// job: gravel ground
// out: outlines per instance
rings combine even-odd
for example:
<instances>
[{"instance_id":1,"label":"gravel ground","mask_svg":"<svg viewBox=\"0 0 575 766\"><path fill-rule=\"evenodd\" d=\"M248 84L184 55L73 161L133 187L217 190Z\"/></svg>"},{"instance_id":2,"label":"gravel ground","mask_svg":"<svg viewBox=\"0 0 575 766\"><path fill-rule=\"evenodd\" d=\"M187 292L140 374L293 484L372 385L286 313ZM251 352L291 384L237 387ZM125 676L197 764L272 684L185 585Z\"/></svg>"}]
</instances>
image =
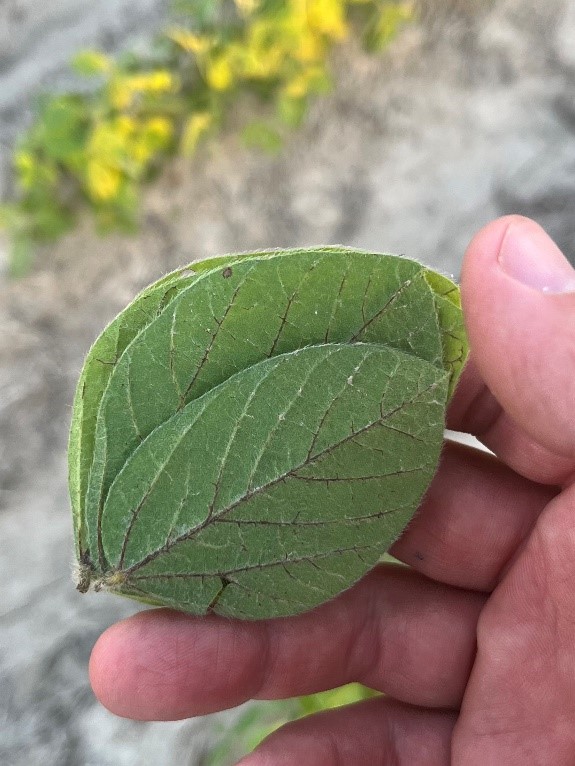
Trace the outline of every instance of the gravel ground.
<instances>
[{"instance_id":1,"label":"gravel ground","mask_svg":"<svg viewBox=\"0 0 575 766\"><path fill-rule=\"evenodd\" d=\"M87 683L86 667L91 646L104 627L138 607L106 595L79 596L70 582L71 538L65 475L65 448L73 388L86 350L99 331L141 286L173 267L199 257L260 247L341 242L362 247L400 252L457 275L466 243L481 225L501 213L523 212L543 223L572 259L575 255L575 3L571 0L502 0L492 3L452 1L444 14L427 13L423 27L408 30L383 57L375 60L349 48L337 57L338 87L332 95L315 105L304 129L293 135L281 155L272 158L244 150L232 134L191 162L173 164L146 196L141 232L134 238L95 238L87 222L57 245L41 251L35 271L17 283L0 279L0 408L0 577L4 587L0 608L0 763L10 766L200 765L213 728L213 718L170 724L144 724L119 720L97 705Z\"/></svg>"}]
</instances>

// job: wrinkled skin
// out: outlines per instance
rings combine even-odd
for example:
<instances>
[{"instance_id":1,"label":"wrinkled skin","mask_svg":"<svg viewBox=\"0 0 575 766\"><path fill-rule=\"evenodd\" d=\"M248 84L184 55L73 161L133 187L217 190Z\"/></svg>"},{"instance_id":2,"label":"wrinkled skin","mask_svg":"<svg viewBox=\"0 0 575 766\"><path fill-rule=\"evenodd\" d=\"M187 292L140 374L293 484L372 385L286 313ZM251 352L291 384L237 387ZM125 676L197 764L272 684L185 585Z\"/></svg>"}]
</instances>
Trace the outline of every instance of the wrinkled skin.
<instances>
[{"instance_id":1,"label":"wrinkled skin","mask_svg":"<svg viewBox=\"0 0 575 766\"><path fill-rule=\"evenodd\" d=\"M575 374L575 273L547 235L534 222L515 216L497 220L478 233L466 252L462 277L463 304L472 355L449 410L448 427L475 434L497 457L455 444L447 445L436 477L417 516L391 552L410 567L382 566L334 601L299 617L252 623L216 618L194 618L166 610L150 610L117 624L102 634L94 649L90 669L94 691L103 704L116 714L142 720L172 720L232 707L250 698L269 699L306 694L358 680L388 695L298 721L272 734L256 752L242 760L242 766L376 766L380 764L481 766L568 765L575 763Z\"/></svg>"}]
</instances>

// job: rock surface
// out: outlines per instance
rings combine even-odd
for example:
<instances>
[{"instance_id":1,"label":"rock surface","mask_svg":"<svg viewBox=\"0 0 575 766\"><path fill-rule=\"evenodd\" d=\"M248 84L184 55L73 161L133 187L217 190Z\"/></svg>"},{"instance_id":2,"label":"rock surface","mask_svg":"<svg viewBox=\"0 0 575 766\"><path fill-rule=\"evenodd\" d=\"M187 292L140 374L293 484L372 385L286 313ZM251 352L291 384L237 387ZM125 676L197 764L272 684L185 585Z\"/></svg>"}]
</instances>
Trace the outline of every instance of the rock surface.
<instances>
[{"instance_id":1,"label":"rock surface","mask_svg":"<svg viewBox=\"0 0 575 766\"><path fill-rule=\"evenodd\" d=\"M381 59L352 50L341 51L336 60L338 88L314 107L304 128L292 136L281 155L272 158L244 150L231 133L191 163L175 163L146 195L141 232L136 238L96 238L87 223L56 246L41 251L34 272L18 282L0 281L0 532L0 575L3 585L0 613L0 762L9 766L91 766L199 764L212 727L211 719L169 724L141 724L116 719L96 704L87 684L86 667L91 645L106 625L136 610L134 604L103 595L79 596L69 580L71 557L70 523L65 478L65 452L72 394L86 349L102 327L127 303L139 288L173 267L203 256L261 247L342 242L356 246L404 253L457 275L466 243L480 226L501 213L525 212L543 224L573 259L574 255L575 155L575 6L570 0L499 0L495 2L450 1L443 13L425 13L422 27L408 30ZM17 77L44 77L38 62L59 22L28 0L4 4L0 10L0 47L4 53L0 109L5 117L18 101ZM160 2L113 0L120 18L132 19L134 8L156 20ZM83 13L99 14L100 4L69 0L55 4L62 19L80 18ZM22 55L13 40L19 14L35 6L36 21L28 26ZM82 21L84 36L70 32L67 54L77 44L102 43L88 34L90 23Z\"/></svg>"}]
</instances>

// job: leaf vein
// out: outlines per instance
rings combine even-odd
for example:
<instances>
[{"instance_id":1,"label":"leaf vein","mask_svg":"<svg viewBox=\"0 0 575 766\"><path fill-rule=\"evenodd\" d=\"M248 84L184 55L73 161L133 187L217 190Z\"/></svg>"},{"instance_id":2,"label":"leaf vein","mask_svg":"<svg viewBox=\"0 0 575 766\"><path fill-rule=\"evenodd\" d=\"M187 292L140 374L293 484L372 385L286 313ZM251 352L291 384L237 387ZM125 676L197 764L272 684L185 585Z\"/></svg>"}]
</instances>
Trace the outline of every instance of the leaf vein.
<instances>
[{"instance_id":1,"label":"leaf vein","mask_svg":"<svg viewBox=\"0 0 575 766\"><path fill-rule=\"evenodd\" d=\"M381 424L381 419L378 419L329 446L309 460L283 473L261 486L247 492L211 518L209 522L228 514L241 504L266 491L289 478L294 471L301 470L316 461L333 451L357 435L367 432ZM173 540L170 545L165 545L151 552L138 562L125 570L127 574L131 573L151 562L160 555L168 553L173 546L179 543L192 538L203 530L208 522L204 521ZM404 401L385 415L386 418L390 417L403 409L409 404L413 403L418 397L438 386L438 381L434 381L421 391L418 391L412 399Z\"/></svg>"}]
</instances>

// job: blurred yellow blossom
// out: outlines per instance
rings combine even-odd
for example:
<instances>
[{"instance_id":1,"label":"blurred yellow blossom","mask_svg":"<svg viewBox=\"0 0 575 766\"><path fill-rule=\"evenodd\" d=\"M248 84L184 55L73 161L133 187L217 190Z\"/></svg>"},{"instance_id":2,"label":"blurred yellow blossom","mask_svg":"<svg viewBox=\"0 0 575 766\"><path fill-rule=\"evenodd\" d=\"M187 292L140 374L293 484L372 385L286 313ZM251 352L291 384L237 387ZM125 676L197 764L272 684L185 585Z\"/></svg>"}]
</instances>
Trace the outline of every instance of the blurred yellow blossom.
<instances>
[{"instance_id":1,"label":"blurred yellow blossom","mask_svg":"<svg viewBox=\"0 0 575 766\"><path fill-rule=\"evenodd\" d=\"M187 122L182 135L181 144L182 152L186 155L191 155L195 150L200 139L209 129L213 122L213 117L211 113L207 112L199 112L192 115Z\"/></svg>"},{"instance_id":2,"label":"blurred yellow blossom","mask_svg":"<svg viewBox=\"0 0 575 766\"><path fill-rule=\"evenodd\" d=\"M233 60L240 63L242 75L247 78L263 79L273 77L279 74L286 58L285 50L276 42L269 43L269 27L264 23L254 23L245 44L241 45L230 46L230 55Z\"/></svg>"},{"instance_id":3,"label":"blurred yellow blossom","mask_svg":"<svg viewBox=\"0 0 575 766\"><path fill-rule=\"evenodd\" d=\"M126 115L120 115L115 121L115 126L118 132L122 137L127 138L133 135L137 129L137 125L136 121L132 118Z\"/></svg>"},{"instance_id":4,"label":"blurred yellow blossom","mask_svg":"<svg viewBox=\"0 0 575 766\"><path fill-rule=\"evenodd\" d=\"M110 101L113 107L118 110L122 110L126 109L131 105L134 95L133 91L127 86L126 81L122 78L117 78L110 83L109 88L109 95Z\"/></svg>"},{"instance_id":5,"label":"blurred yellow blossom","mask_svg":"<svg viewBox=\"0 0 575 766\"><path fill-rule=\"evenodd\" d=\"M135 91L146 92L166 92L172 90L175 84L174 75L170 72L166 70L158 70L150 73L130 76L127 80L128 86Z\"/></svg>"},{"instance_id":6,"label":"blurred yellow blossom","mask_svg":"<svg viewBox=\"0 0 575 766\"><path fill-rule=\"evenodd\" d=\"M124 110L129 108L138 94L145 93L159 93L168 92L176 89L176 81L174 75L170 72L166 70L158 70L153 72L142 74L115 77L110 84L110 99L114 107L119 110Z\"/></svg>"},{"instance_id":7,"label":"blurred yellow blossom","mask_svg":"<svg viewBox=\"0 0 575 766\"><path fill-rule=\"evenodd\" d=\"M142 171L150 160L154 153L154 149L146 139L144 136L138 136L132 143L130 147L130 155L133 160L135 160L137 166L133 168L131 175L136 176L141 175Z\"/></svg>"},{"instance_id":8,"label":"blurred yellow blossom","mask_svg":"<svg viewBox=\"0 0 575 766\"><path fill-rule=\"evenodd\" d=\"M304 30L299 37L296 45L294 49L294 56L300 61L306 63L316 62L320 60L324 57L326 49L325 43L320 37L308 30Z\"/></svg>"},{"instance_id":9,"label":"blurred yellow blossom","mask_svg":"<svg viewBox=\"0 0 575 766\"><path fill-rule=\"evenodd\" d=\"M321 67L308 67L288 82L284 90L285 95L291 98L302 98L306 96L311 92L324 89L328 82L327 72Z\"/></svg>"},{"instance_id":10,"label":"blurred yellow blossom","mask_svg":"<svg viewBox=\"0 0 575 766\"><path fill-rule=\"evenodd\" d=\"M222 91L227 90L233 85L233 71L229 57L220 54L209 62L205 74L208 85L217 91Z\"/></svg>"},{"instance_id":11,"label":"blurred yellow blossom","mask_svg":"<svg viewBox=\"0 0 575 766\"><path fill-rule=\"evenodd\" d=\"M121 181L121 175L118 169L97 160L92 160L88 162L87 173L87 182L88 192L93 199L104 202L113 199L117 194L119 190Z\"/></svg>"},{"instance_id":12,"label":"blurred yellow blossom","mask_svg":"<svg viewBox=\"0 0 575 766\"><path fill-rule=\"evenodd\" d=\"M345 4L344 0L307 0L307 16L310 27L327 36L332 39L339 40L343 39L347 33L347 26L345 20Z\"/></svg>"},{"instance_id":13,"label":"blurred yellow blossom","mask_svg":"<svg viewBox=\"0 0 575 766\"><path fill-rule=\"evenodd\" d=\"M158 140L164 145L169 141L173 133L173 128L171 123L167 118L158 116L150 119L145 123L145 131Z\"/></svg>"},{"instance_id":14,"label":"blurred yellow blossom","mask_svg":"<svg viewBox=\"0 0 575 766\"><path fill-rule=\"evenodd\" d=\"M172 40L182 48L188 52L198 55L203 55L212 47L213 41L211 37L206 35L202 35L188 31L184 29L172 29L167 34L168 38Z\"/></svg>"},{"instance_id":15,"label":"blurred yellow blossom","mask_svg":"<svg viewBox=\"0 0 575 766\"><path fill-rule=\"evenodd\" d=\"M125 149L126 137L117 130L115 123L106 121L95 125L89 138L86 152L90 158L109 158L113 157L116 160L120 158Z\"/></svg>"}]
</instances>

